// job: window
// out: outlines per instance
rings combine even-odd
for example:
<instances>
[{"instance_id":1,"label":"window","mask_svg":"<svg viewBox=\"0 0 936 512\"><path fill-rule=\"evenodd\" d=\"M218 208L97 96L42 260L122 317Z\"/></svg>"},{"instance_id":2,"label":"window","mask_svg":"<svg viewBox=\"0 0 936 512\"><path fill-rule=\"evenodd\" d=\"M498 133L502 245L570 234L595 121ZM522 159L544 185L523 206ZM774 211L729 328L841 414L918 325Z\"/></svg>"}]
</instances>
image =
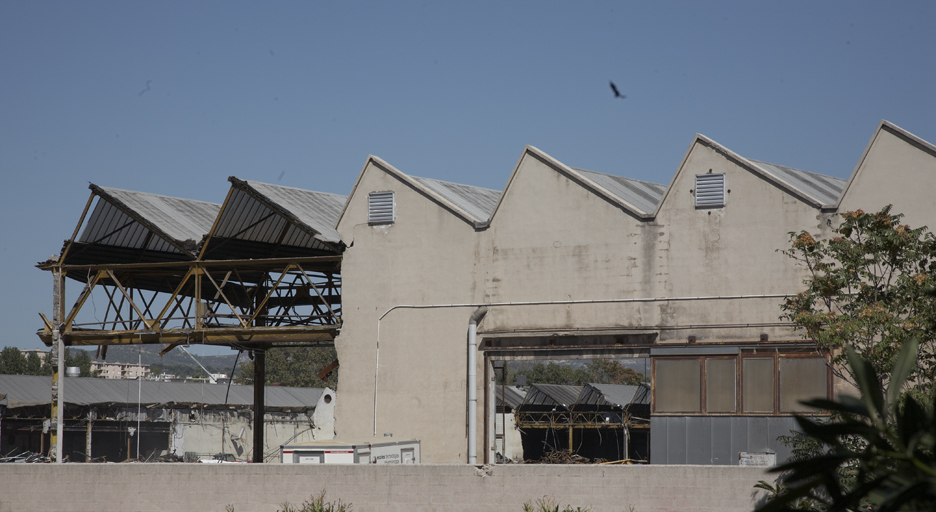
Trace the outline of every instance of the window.
<instances>
[{"instance_id":1,"label":"window","mask_svg":"<svg viewBox=\"0 0 936 512\"><path fill-rule=\"evenodd\" d=\"M368 224L389 224L395 222L395 203L393 190L383 192L373 192L368 195Z\"/></svg>"},{"instance_id":2,"label":"window","mask_svg":"<svg viewBox=\"0 0 936 512\"><path fill-rule=\"evenodd\" d=\"M774 413L774 358L747 357L742 359L742 376L743 380L742 389L743 404L742 411L746 413Z\"/></svg>"},{"instance_id":3,"label":"window","mask_svg":"<svg viewBox=\"0 0 936 512\"><path fill-rule=\"evenodd\" d=\"M655 409L660 412L701 412L701 386L700 363L698 359L659 359L654 362Z\"/></svg>"},{"instance_id":4,"label":"window","mask_svg":"<svg viewBox=\"0 0 936 512\"><path fill-rule=\"evenodd\" d=\"M736 372L737 364L735 358L721 359L707 358L705 362L706 390L706 412L725 413L736 412L737 408L736 401Z\"/></svg>"},{"instance_id":5,"label":"window","mask_svg":"<svg viewBox=\"0 0 936 512\"><path fill-rule=\"evenodd\" d=\"M714 208L726 206L726 182L724 173L718 174L703 174L695 176L695 186L694 190L695 204L695 208Z\"/></svg>"},{"instance_id":6,"label":"window","mask_svg":"<svg viewBox=\"0 0 936 512\"><path fill-rule=\"evenodd\" d=\"M805 352L767 353L749 351L745 354L731 355L653 357L653 414L725 414L780 415L817 412L799 403L805 400L830 397L831 374L826 358Z\"/></svg>"},{"instance_id":7,"label":"window","mask_svg":"<svg viewBox=\"0 0 936 512\"><path fill-rule=\"evenodd\" d=\"M807 412L813 410L799 403L800 401L828 397L828 388L827 365L825 359L812 357L802 358L783 357L779 359L780 381L779 392L781 412Z\"/></svg>"}]
</instances>

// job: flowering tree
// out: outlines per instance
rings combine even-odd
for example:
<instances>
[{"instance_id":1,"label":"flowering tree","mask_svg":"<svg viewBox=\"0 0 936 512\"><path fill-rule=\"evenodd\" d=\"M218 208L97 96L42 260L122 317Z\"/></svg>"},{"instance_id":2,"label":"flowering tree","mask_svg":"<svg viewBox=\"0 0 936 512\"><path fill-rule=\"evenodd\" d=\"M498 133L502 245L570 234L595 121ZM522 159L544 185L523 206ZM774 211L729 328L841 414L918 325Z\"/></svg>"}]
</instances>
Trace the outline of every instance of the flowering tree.
<instances>
[{"instance_id":1,"label":"flowering tree","mask_svg":"<svg viewBox=\"0 0 936 512\"><path fill-rule=\"evenodd\" d=\"M807 232L790 233L792 247L783 253L795 259L808 270L806 290L788 299L782 306L784 312L781 318L789 320L805 330L804 337L815 341L818 347L833 354L833 372L856 385L852 369L846 364L843 347L851 346L862 359L870 363L884 386L901 347L911 339L920 340L919 357L908 378L920 386L919 391L930 392L936 378L936 244L936 238L924 227L914 229L900 223L902 215L891 214L891 205L876 213L866 213L861 210L840 214L841 221L830 240L817 240Z\"/></svg>"}]
</instances>

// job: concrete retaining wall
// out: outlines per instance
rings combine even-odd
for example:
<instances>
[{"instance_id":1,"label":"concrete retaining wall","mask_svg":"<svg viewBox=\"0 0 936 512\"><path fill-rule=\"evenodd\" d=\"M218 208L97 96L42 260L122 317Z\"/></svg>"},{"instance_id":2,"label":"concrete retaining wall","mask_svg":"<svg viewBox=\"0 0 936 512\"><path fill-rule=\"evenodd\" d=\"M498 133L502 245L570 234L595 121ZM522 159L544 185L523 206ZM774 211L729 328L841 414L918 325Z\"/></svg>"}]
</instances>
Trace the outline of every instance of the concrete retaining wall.
<instances>
[{"instance_id":1,"label":"concrete retaining wall","mask_svg":"<svg viewBox=\"0 0 936 512\"><path fill-rule=\"evenodd\" d=\"M295 505L324 489L328 497L351 503L355 512L384 511L502 511L521 512L523 503L548 495L556 498L563 505L590 507L596 512L629 510L630 505L637 512L664 511L752 511L762 495L751 487L759 480L767 478L761 468L730 466L596 466L519 465L505 466L431 465L393 466L362 465L283 465L131 464L0 464L0 512L27 510L68 511L226 511L230 504L236 512L276 511L285 500Z\"/></svg>"}]
</instances>

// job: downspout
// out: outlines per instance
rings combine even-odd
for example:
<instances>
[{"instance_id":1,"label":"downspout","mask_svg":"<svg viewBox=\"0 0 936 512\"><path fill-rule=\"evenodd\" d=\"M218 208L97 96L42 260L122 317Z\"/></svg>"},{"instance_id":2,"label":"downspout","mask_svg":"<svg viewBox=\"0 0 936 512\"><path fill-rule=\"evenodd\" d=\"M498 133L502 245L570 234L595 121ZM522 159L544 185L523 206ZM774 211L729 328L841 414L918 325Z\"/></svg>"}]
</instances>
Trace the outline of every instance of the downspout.
<instances>
[{"instance_id":1,"label":"downspout","mask_svg":"<svg viewBox=\"0 0 936 512\"><path fill-rule=\"evenodd\" d=\"M468 408L468 464L477 464L477 450L476 446L477 430L477 386L476 382L477 374L477 346L476 335L477 325L487 313L487 307L481 306L473 312L469 320L467 352L468 367L467 380Z\"/></svg>"}]
</instances>

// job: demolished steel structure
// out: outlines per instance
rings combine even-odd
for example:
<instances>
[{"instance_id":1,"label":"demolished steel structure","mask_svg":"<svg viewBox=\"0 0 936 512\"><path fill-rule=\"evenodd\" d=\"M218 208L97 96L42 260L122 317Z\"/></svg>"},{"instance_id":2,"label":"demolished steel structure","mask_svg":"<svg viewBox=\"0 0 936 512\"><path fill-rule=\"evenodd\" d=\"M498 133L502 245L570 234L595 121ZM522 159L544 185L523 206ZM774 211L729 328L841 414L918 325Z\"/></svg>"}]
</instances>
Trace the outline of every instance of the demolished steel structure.
<instances>
[{"instance_id":1,"label":"demolished steel structure","mask_svg":"<svg viewBox=\"0 0 936 512\"><path fill-rule=\"evenodd\" d=\"M52 319L42 316L44 326L38 336L53 349L53 417L60 418L59 384L62 371L59 362L65 346L97 346L104 357L109 344L168 344L163 353L179 345L198 343L249 351L255 361L255 444L262 446L264 355L268 348L291 346L331 346L341 326L341 255L345 247L334 227L346 199L342 196L231 178L231 187L222 205L204 202L89 185L92 192L71 238L66 240L60 254L36 265L53 273L54 282ZM83 289L71 310L65 311L65 277L84 283ZM103 319L98 318L98 306L92 297L96 293L105 297Z\"/></svg>"}]
</instances>

